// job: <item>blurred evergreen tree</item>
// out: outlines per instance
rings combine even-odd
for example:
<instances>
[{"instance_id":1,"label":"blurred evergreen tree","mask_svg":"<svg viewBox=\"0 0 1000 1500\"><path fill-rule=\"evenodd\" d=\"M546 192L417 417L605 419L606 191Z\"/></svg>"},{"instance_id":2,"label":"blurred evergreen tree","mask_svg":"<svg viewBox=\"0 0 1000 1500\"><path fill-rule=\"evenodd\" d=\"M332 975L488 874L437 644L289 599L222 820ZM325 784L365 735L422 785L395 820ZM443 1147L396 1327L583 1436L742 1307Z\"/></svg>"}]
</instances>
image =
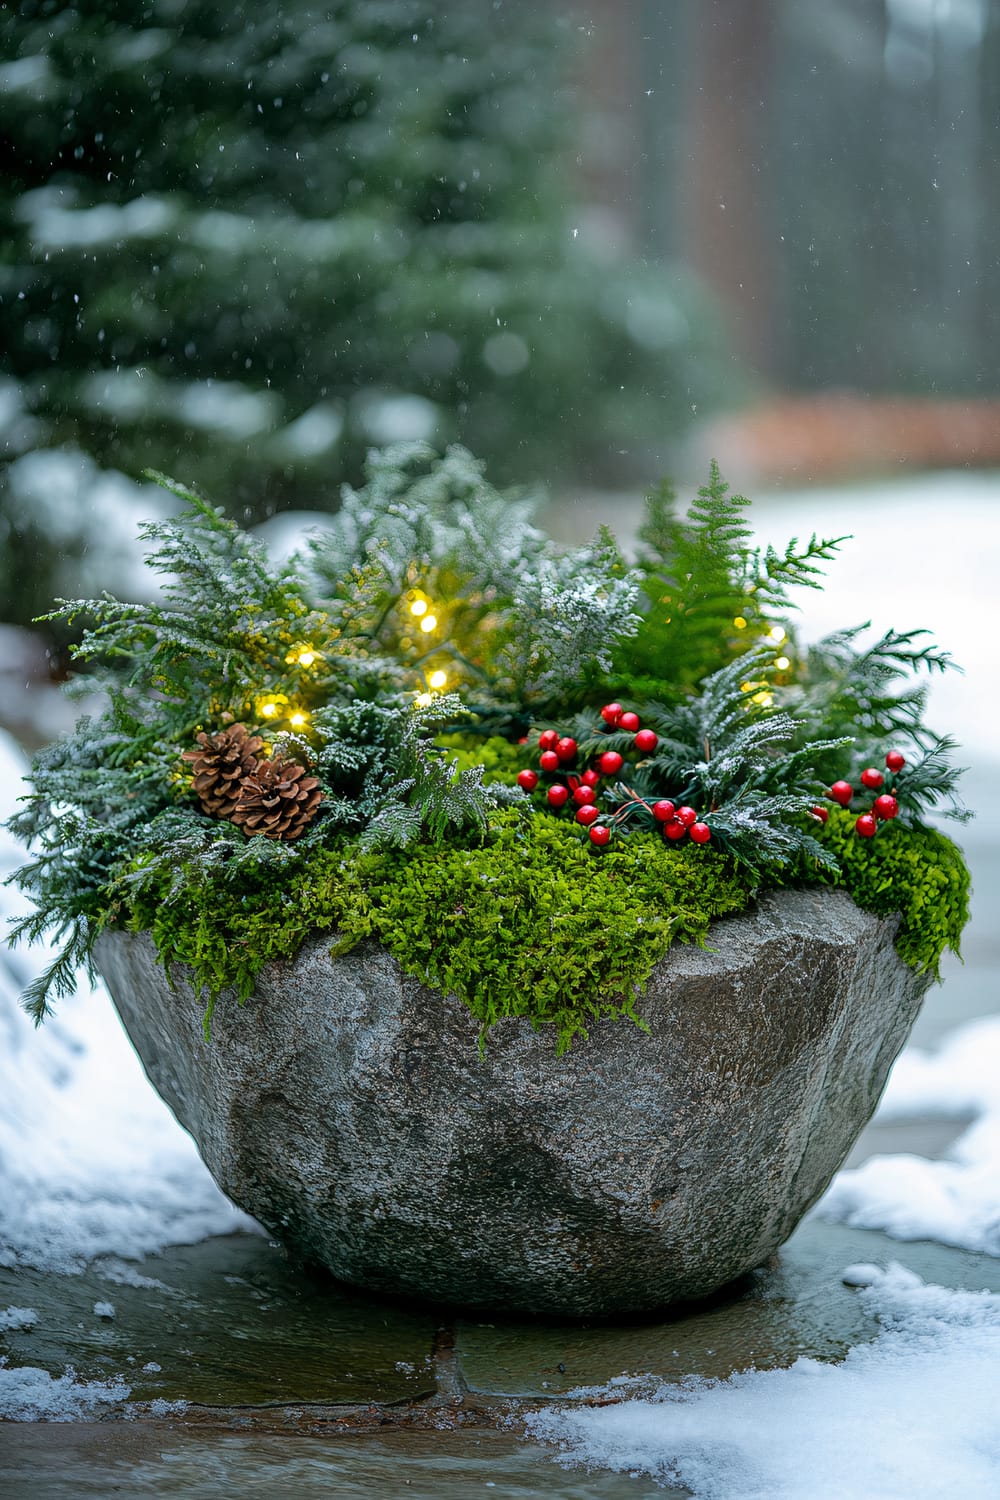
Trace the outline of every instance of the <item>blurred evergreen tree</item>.
<instances>
[{"instance_id":1,"label":"blurred evergreen tree","mask_svg":"<svg viewBox=\"0 0 1000 1500\"><path fill-rule=\"evenodd\" d=\"M692 404L708 400L717 371L697 294L660 266L624 264L600 250L574 216L566 189L577 147L566 74L576 32L553 8L518 0L342 0L239 7L222 0L112 0L69 7L54 0L23 0L0 16L0 131L6 169L0 191L0 302L9 456L65 448L132 475L151 465L199 487L249 521L286 507L335 507L340 479L357 477L366 448L398 437L459 438L487 460L497 481L584 472L592 479L648 462L642 443L660 446L680 430ZM22 460L2 506L15 530L49 471Z\"/></svg>"}]
</instances>

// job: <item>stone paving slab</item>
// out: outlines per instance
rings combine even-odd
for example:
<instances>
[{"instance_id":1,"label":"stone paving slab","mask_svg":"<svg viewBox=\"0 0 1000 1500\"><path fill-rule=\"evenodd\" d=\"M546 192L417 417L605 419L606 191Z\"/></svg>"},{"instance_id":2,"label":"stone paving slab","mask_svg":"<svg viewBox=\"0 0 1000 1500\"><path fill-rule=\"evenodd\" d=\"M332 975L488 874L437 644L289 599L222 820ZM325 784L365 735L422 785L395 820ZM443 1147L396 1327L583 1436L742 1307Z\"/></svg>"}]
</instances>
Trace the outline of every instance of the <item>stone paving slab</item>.
<instances>
[{"instance_id":1,"label":"stone paving slab","mask_svg":"<svg viewBox=\"0 0 1000 1500\"><path fill-rule=\"evenodd\" d=\"M872 1339L878 1330L874 1320L865 1315L855 1292L841 1283L841 1273L850 1263L899 1261L924 1278L952 1287L1000 1291L1000 1260L925 1242L901 1243L884 1235L808 1219L769 1266L743 1279L730 1294L668 1319L602 1327L502 1321L463 1321L457 1326L455 1347L461 1377L469 1391L485 1397L566 1398L577 1388L603 1385L620 1375L648 1375L679 1381L688 1376L725 1378L739 1369L786 1367L802 1354L825 1360L843 1358L852 1345Z\"/></svg>"},{"instance_id":2,"label":"stone paving slab","mask_svg":"<svg viewBox=\"0 0 1000 1500\"><path fill-rule=\"evenodd\" d=\"M423 1433L393 1432L377 1438L340 1437L329 1439L187 1432L151 1424L107 1425L76 1424L66 1427L0 1429L0 1491L6 1500L82 1500L119 1495L123 1500L175 1496L188 1500L218 1500L238 1487L245 1495L346 1500L384 1500L405 1495L410 1500L492 1500L665 1500L689 1494L623 1475L568 1473L554 1463L550 1452L499 1431Z\"/></svg>"},{"instance_id":3,"label":"stone paving slab","mask_svg":"<svg viewBox=\"0 0 1000 1500\"><path fill-rule=\"evenodd\" d=\"M263 1237L240 1234L171 1249L132 1268L153 1284L144 1286L115 1285L92 1267L80 1276L0 1268L0 1306L32 1307L40 1316L34 1329L0 1334L0 1350L16 1366L34 1365L59 1376L70 1363L81 1379L105 1379L121 1374L131 1386L133 1401L180 1400L220 1407L290 1403L399 1403L434 1394L433 1343L439 1318L427 1311L403 1309L338 1284L325 1273L301 1267ZM94 1305L112 1303L114 1318L95 1315Z\"/></svg>"}]
</instances>

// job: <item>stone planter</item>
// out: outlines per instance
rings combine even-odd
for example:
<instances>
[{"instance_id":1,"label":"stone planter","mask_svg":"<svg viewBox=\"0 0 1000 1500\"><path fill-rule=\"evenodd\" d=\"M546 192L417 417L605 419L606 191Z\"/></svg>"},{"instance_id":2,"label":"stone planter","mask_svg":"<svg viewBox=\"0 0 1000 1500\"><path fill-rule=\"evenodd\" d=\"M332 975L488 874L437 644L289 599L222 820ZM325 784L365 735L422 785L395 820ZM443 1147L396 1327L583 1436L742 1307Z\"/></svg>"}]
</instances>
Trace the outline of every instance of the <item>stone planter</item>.
<instances>
[{"instance_id":1,"label":"stone planter","mask_svg":"<svg viewBox=\"0 0 1000 1500\"><path fill-rule=\"evenodd\" d=\"M789 891L766 894L750 912L713 925L710 951L680 946L657 966L640 1007L649 1035L624 1022L602 1022L564 1058L555 1058L552 1038L517 1020L496 1027L481 1058L477 1025L463 1005L404 974L388 952L373 941L334 961L322 936L308 942L292 963L268 965L245 1006L224 995L216 1008L210 1044L202 1035L203 1007L180 966L167 979L148 936L108 931L98 941L96 959L150 1080L193 1136L221 1189L292 1247L357 1286L433 1301L587 1317L646 1311L709 1293L771 1256L827 1185L875 1108L892 1061L905 1041L928 983L896 958L893 923L862 913L842 891Z\"/></svg>"}]
</instances>

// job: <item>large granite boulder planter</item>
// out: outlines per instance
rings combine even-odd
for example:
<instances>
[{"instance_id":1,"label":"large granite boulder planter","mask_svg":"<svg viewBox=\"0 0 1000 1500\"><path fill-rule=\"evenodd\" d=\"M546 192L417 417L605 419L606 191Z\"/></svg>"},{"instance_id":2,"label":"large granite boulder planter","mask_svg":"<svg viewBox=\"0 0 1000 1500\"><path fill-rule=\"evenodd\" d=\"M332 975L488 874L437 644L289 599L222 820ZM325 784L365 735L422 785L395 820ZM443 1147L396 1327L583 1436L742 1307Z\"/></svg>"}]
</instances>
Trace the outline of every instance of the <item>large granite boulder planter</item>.
<instances>
[{"instance_id":1,"label":"large granite boulder planter","mask_svg":"<svg viewBox=\"0 0 1000 1500\"><path fill-rule=\"evenodd\" d=\"M658 964L639 1007L648 1035L626 1022L602 1021L564 1057L556 1057L552 1038L517 1020L495 1027L481 1056L477 1024L460 1001L423 986L374 941L333 960L323 935L307 942L293 962L268 965L244 1006L225 995L215 1009L211 1042L203 1036L203 1006L181 966L166 974L147 934L104 933L96 958L152 1083L195 1139L221 1189L290 1246L357 1286L434 1301L586 1317L646 1311L709 1293L771 1256L825 1188L875 1108L889 1068L908 1035L928 981L900 962L893 947L894 922L862 913L843 892L817 889L768 893L749 912L713 925L709 950L679 946Z\"/></svg>"}]
</instances>

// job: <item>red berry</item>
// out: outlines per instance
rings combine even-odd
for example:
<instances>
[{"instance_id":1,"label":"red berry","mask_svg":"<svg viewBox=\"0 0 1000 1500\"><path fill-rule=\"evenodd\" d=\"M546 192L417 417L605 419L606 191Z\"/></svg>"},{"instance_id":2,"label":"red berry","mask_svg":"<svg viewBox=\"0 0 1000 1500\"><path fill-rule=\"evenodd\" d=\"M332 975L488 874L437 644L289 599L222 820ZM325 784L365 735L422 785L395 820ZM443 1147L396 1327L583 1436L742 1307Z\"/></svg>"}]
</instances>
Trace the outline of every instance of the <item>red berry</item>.
<instances>
[{"instance_id":1,"label":"red berry","mask_svg":"<svg viewBox=\"0 0 1000 1500\"><path fill-rule=\"evenodd\" d=\"M867 768L861 772L860 779L862 783L866 788L874 790L880 788L884 782L884 777L882 773L875 768Z\"/></svg>"},{"instance_id":2,"label":"red berry","mask_svg":"<svg viewBox=\"0 0 1000 1500\"><path fill-rule=\"evenodd\" d=\"M665 799L660 800L653 804L652 810L654 818L658 821L664 823L669 821L674 818L675 810L675 806L673 802Z\"/></svg>"},{"instance_id":3,"label":"red berry","mask_svg":"<svg viewBox=\"0 0 1000 1500\"><path fill-rule=\"evenodd\" d=\"M664 823L663 828L664 836L671 841L676 841L684 838L687 830L684 824L675 819Z\"/></svg>"},{"instance_id":4,"label":"red berry","mask_svg":"<svg viewBox=\"0 0 1000 1500\"><path fill-rule=\"evenodd\" d=\"M540 750L545 751L555 750L559 739L558 733L553 730L548 730L540 733L538 742Z\"/></svg>"},{"instance_id":5,"label":"red berry","mask_svg":"<svg viewBox=\"0 0 1000 1500\"><path fill-rule=\"evenodd\" d=\"M891 750L886 754L885 761L887 768L894 773L900 771L906 764L905 758L902 753L896 750Z\"/></svg>"},{"instance_id":6,"label":"red berry","mask_svg":"<svg viewBox=\"0 0 1000 1500\"><path fill-rule=\"evenodd\" d=\"M816 819L825 824L828 820L829 814L828 810L824 807L818 805L813 807L809 810Z\"/></svg>"},{"instance_id":7,"label":"red berry","mask_svg":"<svg viewBox=\"0 0 1000 1500\"><path fill-rule=\"evenodd\" d=\"M658 743L658 737L652 730L644 729L638 732L635 736L634 743L636 747L640 752L647 753L653 751Z\"/></svg>"},{"instance_id":8,"label":"red berry","mask_svg":"<svg viewBox=\"0 0 1000 1500\"><path fill-rule=\"evenodd\" d=\"M565 737L558 740L555 748L558 756L561 761L566 762L572 761L575 757L577 753L577 744L576 740L570 737Z\"/></svg>"},{"instance_id":9,"label":"red berry","mask_svg":"<svg viewBox=\"0 0 1000 1500\"><path fill-rule=\"evenodd\" d=\"M588 769L583 772L580 779L584 785L594 788L599 784L600 778L599 774L596 770Z\"/></svg>"},{"instance_id":10,"label":"red berry","mask_svg":"<svg viewBox=\"0 0 1000 1500\"><path fill-rule=\"evenodd\" d=\"M561 763L558 754L553 750L545 750L540 757L540 765L542 769L547 772L551 772L559 769Z\"/></svg>"},{"instance_id":11,"label":"red berry","mask_svg":"<svg viewBox=\"0 0 1000 1500\"><path fill-rule=\"evenodd\" d=\"M830 794L831 798L843 807L847 807L853 797L853 789L850 784L845 781L836 781L830 789Z\"/></svg>"},{"instance_id":12,"label":"red berry","mask_svg":"<svg viewBox=\"0 0 1000 1500\"><path fill-rule=\"evenodd\" d=\"M638 715L633 712L630 711L619 714L618 727L624 731L632 732L638 730L640 725L640 720Z\"/></svg>"},{"instance_id":13,"label":"red berry","mask_svg":"<svg viewBox=\"0 0 1000 1500\"><path fill-rule=\"evenodd\" d=\"M698 816L695 809L686 805L684 805L677 809L676 816L677 821L685 828L691 828L698 820Z\"/></svg>"},{"instance_id":14,"label":"red berry","mask_svg":"<svg viewBox=\"0 0 1000 1500\"><path fill-rule=\"evenodd\" d=\"M572 795L574 803L578 806L593 804L595 800L595 794L594 789L590 786L581 784L575 788Z\"/></svg>"},{"instance_id":15,"label":"red berry","mask_svg":"<svg viewBox=\"0 0 1000 1500\"><path fill-rule=\"evenodd\" d=\"M565 805L569 798L569 791L567 787L561 784L556 784L549 787L547 793L547 798L549 805L555 808L561 808Z\"/></svg>"},{"instance_id":16,"label":"red berry","mask_svg":"<svg viewBox=\"0 0 1000 1500\"><path fill-rule=\"evenodd\" d=\"M525 791L530 792L534 791L538 784L539 780L538 774L534 770L526 769L519 772L517 776L517 782Z\"/></svg>"},{"instance_id":17,"label":"red berry","mask_svg":"<svg viewBox=\"0 0 1000 1500\"><path fill-rule=\"evenodd\" d=\"M613 774L619 770L623 764L623 757L619 752L612 750L608 750L600 755L598 762L601 771L605 774Z\"/></svg>"},{"instance_id":18,"label":"red berry","mask_svg":"<svg viewBox=\"0 0 1000 1500\"><path fill-rule=\"evenodd\" d=\"M877 819L887 820L897 817L899 810L898 800L890 794L883 794L875 799L872 809Z\"/></svg>"},{"instance_id":19,"label":"red berry","mask_svg":"<svg viewBox=\"0 0 1000 1500\"><path fill-rule=\"evenodd\" d=\"M876 831L877 825L875 817L868 813L865 813L858 817L855 824L855 828L858 835L864 838L870 838L874 836Z\"/></svg>"},{"instance_id":20,"label":"red berry","mask_svg":"<svg viewBox=\"0 0 1000 1500\"><path fill-rule=\"evenodd\" d=\"M600 710L602 719L610 726L616 726L623 711L621 704L614 702L606 705Z\"/></svg>"},{"instance_id":21,"label":"red berry","mask_svg":"<svg viewBox=\"0 0 1000 1500\"><path fill-rule=\"evenodd\" d=\"M595 825L590 827L589 832L590 841L596 846L603 847L607 845L611 836L611 829L605 825Z\"/></svg>"},{"instance_id":22,"label":"red berry","mask_svg":"<svg viewBox=\"0 0 1000 1500\"><path fill-rule=\"evenodd\" d=\"M705 844L709 842L711 838L711 830L707 824L699 821L693 824L690 829L690 836L693 842L700 844Z\"/></svg>"},{"instance_id":23,"label":"red berry","mask_svg":"<svg viewBox=\"0 0 1000 1500\"><path fill-rule=\"evenodd\" d=\"M584 826L588 826L594 823L600 815L599 809L592 805L585 805L578 807L576 814L576 821Z\"/></svg>"}]
</instances>

